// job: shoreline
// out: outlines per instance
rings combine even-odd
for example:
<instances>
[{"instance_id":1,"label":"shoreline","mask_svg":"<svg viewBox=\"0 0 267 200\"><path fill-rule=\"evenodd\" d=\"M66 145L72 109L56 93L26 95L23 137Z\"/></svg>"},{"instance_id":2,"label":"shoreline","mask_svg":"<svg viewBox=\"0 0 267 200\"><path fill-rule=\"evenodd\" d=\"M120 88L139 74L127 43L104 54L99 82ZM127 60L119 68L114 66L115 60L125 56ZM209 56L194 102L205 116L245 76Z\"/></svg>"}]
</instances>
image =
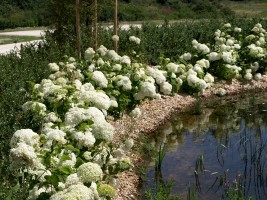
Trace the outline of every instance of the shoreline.
<instances>
[{"instance_id":1,"label":"shoreline","mask_svg":"<svg viewBox=\"0 0 267 200\"><path fill-rule=\"evenodd\" d=\"M139 107L142 113L141 117L133 120L127 115L125 115L120 119L116 121L108 120L115 127L115 132L114 143L118 143L124 139L122 138L132 138L135 142L141 133L147 135L151 134L170 119L172 115L182 112L184 112L194 107L197 100L191 95L178 93L173 96L164 96L160 99L146 100ZM233 99L244 93L254 90L258 93L261 92L266 91L267 87L267 74L263 74L261 79L257 81L253 80L247 83L243 83L235 79L230 82L225 81L221 81L215 84L210 88L206 89L199 99L202 105L209 105L220 99L225 98L229 100ZM139 193L139 189L141 185L141 179L137 174L138 166L143 163L142 159L139 155L135 155L132 151L128 153L134 166L130 171L123 172L118 175L120 185L117 191L117 195L112 199L117 200L133 200L138 199ZM215 93L220 88L224 88L228 93L222 97L217 96Z\"/></svg>"}]
</instances>

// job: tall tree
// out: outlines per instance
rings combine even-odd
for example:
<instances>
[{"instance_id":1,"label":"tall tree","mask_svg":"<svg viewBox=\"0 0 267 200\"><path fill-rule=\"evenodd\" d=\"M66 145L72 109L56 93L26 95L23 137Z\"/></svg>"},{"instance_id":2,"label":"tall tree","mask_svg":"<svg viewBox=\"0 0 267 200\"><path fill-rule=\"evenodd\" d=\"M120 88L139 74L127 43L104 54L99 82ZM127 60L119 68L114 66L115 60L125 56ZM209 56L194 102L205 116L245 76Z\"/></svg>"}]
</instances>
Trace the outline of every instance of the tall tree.
<instances>
[{"instance_id":1,"label":"tall tree","mask_svg":"<svg viewBox=\"0 0 267 200\"><path fill-rule=\"evenodd\" d=\"M80 25L81 27L80 22L80 0L76 0L75 10L76 12L76 45L78 57L81 58L81 49L80 42L81 38L80 33Z\"/></svg>"},{"instance_id":2,"label":"tall tree","mask_svg":"<svg viewBox=\"0 0 267 200\"><path fill-rule=\"evenodd\" d=\"M117 17L118 13L117 15L118 7L118 1L116 0L114 0L114 35L116 35L117 37L118 33L118 21ZM114 49L117 53L118 51L118 42L115 38L114 43Z\"/></svg>"},{"instance_id":3,"label":"tall tree","mask_svg":"<svg viewBox=\"0 0 267 200\"><path fill-rule=\"evenodd\" d=\"M98 18L97 10L98 12L97 7L97 0L94 0L94 49L96 49L98 45L98 39L97 35L98 37L97 22L97 16Z\"/></svg>"}]
</instances>

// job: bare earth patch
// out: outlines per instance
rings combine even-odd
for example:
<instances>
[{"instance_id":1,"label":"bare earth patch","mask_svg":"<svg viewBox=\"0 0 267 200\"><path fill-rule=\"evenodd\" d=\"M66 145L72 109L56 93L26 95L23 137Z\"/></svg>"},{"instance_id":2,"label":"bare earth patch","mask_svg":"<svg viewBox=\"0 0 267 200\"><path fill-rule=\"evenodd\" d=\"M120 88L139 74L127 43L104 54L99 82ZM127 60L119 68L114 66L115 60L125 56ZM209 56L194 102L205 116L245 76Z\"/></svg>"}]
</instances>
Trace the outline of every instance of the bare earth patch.
<instances>
[{"instance_id":1,"label":"bare earth patch","mask_svg":"<svg viewBox=\"0 0 267 200\"><path fill-rule=\"evenodd\" d=\"M137 139L140 134L148 134L152 133L157 130L159 126L165 123L173 114L181 112L186 110L194 106L196 99L190 95L182 94L177 94L173 96L164 96L160 99L156 100L147 100L141 105L138 107L141 109L142 113L141 117L136 120L132 120L128 115L124 115L122 119L115 121L110 120L110 123L115 127L116 131L114 142L118 144L120 140L124 138L130 138ZM267 85L267 75L263 75L259 81L254 81L254 80L244 84L237 80L233 80L230 84L225 81L222 81L216 84L211 88L206 90L201 97L200 101L205 104L207 102L211 99L221 98L214 94L218 88L224 88L227 92L226 96L230 99L233 98L242 92L247 92L247 91L255 89L262 92L266 91ZM138 167L142 163L142 159L136 155L132 154L128 156L130 156L134 165L133 170L121 173L118 176L120 183L117 194L114 200L131 200L138 199L139 192L138 187L140 186L141 180L135 172Z\"/></svg>"}]
</instances>

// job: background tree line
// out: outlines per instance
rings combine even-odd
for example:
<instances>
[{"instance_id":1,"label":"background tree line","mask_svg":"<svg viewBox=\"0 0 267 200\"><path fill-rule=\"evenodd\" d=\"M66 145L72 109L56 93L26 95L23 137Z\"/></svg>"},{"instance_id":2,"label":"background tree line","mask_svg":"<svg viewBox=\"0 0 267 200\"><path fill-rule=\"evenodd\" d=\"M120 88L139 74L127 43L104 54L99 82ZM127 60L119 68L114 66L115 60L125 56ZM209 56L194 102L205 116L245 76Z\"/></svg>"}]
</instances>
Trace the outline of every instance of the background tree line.
<instances>
[{"instance_id":1,"label":"background tree line","mask_svg":"<svg viewBox=\"0 0 267 200\"><path fill-rule=\"evenodd\" d=\"M219 4L219 0L118 0L118 20L123 21L150 20L165 19L198 18L205 15L206 18L210 16L220 16L231 13L230 11ZM72 22L75 18L75 0L27 0L1 0L0 5L0 29L22 27L45 26L68 22ZM113 21L113 0L98 0L98 20L102 22L109 22ZM81 8L81 18L87 25L90 21L93 0L80 0ZM205 14L203 13L205 9Z\"/></svg>"}]
</instances>

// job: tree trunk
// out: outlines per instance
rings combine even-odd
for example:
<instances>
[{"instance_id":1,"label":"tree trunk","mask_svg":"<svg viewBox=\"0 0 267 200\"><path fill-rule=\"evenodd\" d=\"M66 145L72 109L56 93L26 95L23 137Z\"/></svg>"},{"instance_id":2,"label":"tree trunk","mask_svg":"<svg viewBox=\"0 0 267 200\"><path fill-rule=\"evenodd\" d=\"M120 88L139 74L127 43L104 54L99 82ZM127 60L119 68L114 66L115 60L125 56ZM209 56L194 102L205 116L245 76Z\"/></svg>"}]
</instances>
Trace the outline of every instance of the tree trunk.
<instances>
[{"instance_id":1,"label":"tree trunk","mask_svg":"<svg viewBox=\"0 0 267 200\"><path fill-rule=\"evenodd\" d=\"M81 47L80 42L81 38L80 33L80 0L76 0L75 11L76 9L76 43L77 53L80 60L81 57Z\"/></svg>"},{"instance_id":2,"label":"tree trunk","mask_svg":"<svg viewBox=\"0 0 267 200\"><path fill-rule=\"evenodd\" d=\"M94 49L97 49L98 43L98 38L97 23L97 0L94 0Z\"/></svg>"},{"instance_id":3,"label":"tree trunk","mask_svg":"<svg viewBox=\"0 0 267 200\"><path fill-rule=\"evenodd\" d=\"M118 4L117 0L114 0L114 35L118 35L118 21L117 16ZM118 51L118 41L116 40L114 40L114 49L117 53Z\"/></svg>"}]
</instances>

